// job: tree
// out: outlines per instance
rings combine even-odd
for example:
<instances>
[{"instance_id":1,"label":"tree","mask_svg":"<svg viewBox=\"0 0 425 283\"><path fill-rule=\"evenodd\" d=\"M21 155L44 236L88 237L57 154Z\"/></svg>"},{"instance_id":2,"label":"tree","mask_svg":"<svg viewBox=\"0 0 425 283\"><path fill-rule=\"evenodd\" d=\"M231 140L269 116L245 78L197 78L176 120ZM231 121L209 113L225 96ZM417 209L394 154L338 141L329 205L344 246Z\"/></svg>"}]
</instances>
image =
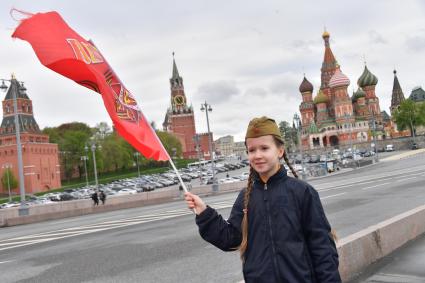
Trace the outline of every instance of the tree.
<instances>
[{"instance_id":1,"label":"tree","mask_svg":"<svg viewBox=\"0 0 425 283\"><path fill-rule=\"evenodd\" d=\"M63 124L57 127L43 129L43 133L49 135L50 142L58 144L62 170L64 173L67 180L69 180L72 176L74 172L77 168L81 179L84 170L81 162L81 156L87 154L84 152L84 148L92 134L93 130L85 123L77 122Z\"/></svg>"},{"instance_id":2,"label":"tree","mask_svg":"<svg viewBox=\"0 0 425 283\"><path fill-rule=\"evenodd\" d=\"M102 149L101 154L105 171L116 171L129 168L133 165L133 153L134 149L120 136L115 132L114 132L109 135L105 137L102 143Z\"/></svg>"},{"instance_id":3,"label":"tree","mask_svg":"<svg viewBox=\"0 0 425 283\"><path fill-rule=\"evenodd\" d=\"M176 157L181 157L182 153L182 146L178 138L172 134L171 134L167 132L160 131L156 131L156 132L164 147L171 157L173 157L173 148L175 149L175 153Z\"/></svg>"},{"instance_id":4,"label":"tree","mask_svg":"<svg viewBox=\"0 0 425 283\"><path fill-rule=\"evenodd\" d=\"M12 170L9 168L5 168L5 169L3 172L1 179L2 183L2 187L4 191L8 192L8 189L12 190L18 187L18 181L14 175Z\"/></svg>"},{"instance_id":5,"label":"tree","mask_svg":"<svg viewBox=\"0 0 425 283\"><path fill-rule=\"evenodd\" d=\"M279 128L282 136L285 142L286 150L290 151L295 147L298 145L298 138L296 129L291 126L289 122L285 121L283 121L279 123Z\"/></svg>"},{"instance_id":6,"label":"tree","mask_svg":"<svg viewBox=\"0 0 425 283\"><path fill-rule=\"evenodd\" d=\"M416 126L425 125L425 102L420 103L416 103L410 99L406 99L400 104L399 108L394 111L393 116L395 122L399 130L404 130L409 127L412 137L416 130Z\"/></svg>"}]
</instances>

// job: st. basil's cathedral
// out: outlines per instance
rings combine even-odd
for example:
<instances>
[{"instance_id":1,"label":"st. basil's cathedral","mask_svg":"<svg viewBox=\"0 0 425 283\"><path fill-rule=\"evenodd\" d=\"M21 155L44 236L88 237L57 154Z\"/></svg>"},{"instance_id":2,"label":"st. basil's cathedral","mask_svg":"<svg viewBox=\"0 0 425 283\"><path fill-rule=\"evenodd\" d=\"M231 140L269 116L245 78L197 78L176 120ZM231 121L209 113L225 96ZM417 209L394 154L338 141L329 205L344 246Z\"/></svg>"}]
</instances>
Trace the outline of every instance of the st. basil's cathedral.
<instances>
[{"instance_id":1,"label":"st. basil's cathedral","mask_svg":"<svg viewBox=\"0 0 425 283\"><path fill-rule=\"evenodd\" d=\"M350 98L347 89L351 81L342 71L330 47L330 35L326 30L322 36L325 46L324 58L321 69L321 87L313 99L313 85L309 82L305 76L299 88L302 97L302 101L299 107L301 115L301 139L303 148L312 150L327 147L339 147L340 145L348 147L351 144L367 142L372 140L372 132L374 129L377 139L384 139L386 136L386 127L392 122L388 121L389 117L385 111L381 112L379 100L375 92L375 88L378 82L378 78L367 68L366 63L363 72L357 81L358 88Z\"/></svg>"}]
</instances>

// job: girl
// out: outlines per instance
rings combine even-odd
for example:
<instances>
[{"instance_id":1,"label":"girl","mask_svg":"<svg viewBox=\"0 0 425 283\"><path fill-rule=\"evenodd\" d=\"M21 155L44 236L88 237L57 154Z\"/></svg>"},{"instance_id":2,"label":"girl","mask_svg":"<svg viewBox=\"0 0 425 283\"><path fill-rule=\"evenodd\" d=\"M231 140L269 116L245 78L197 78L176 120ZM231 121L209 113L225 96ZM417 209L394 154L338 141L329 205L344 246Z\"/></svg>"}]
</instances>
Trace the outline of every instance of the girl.
<instances>
[{"instance_id":1,"label":"girl","mask_svg":"<svg viewBox=\"0 0 425 283\"><path fill-rule=\"evenodd\" d=\"M250 120L245 139L250 167L250 172L247 187L241 191L234 204L229 219L225 220L212 208L208 206L197 196L189 192L184 195L189 208L196 210L196 221L202 238L224 251L239 250L243 264L243 274L246 283L255 282L271 283L276 282L292 282L296 283L311 282L328 282L337 283L341 281L338 269L338 256L330 226L327 220L317 192L309 184L287 176L286 171L279 163L282 157L297 178L296 173L289 164L284 150L283 141L279 129L274 120L266 117Z\"/></svg>"}]
</instances>

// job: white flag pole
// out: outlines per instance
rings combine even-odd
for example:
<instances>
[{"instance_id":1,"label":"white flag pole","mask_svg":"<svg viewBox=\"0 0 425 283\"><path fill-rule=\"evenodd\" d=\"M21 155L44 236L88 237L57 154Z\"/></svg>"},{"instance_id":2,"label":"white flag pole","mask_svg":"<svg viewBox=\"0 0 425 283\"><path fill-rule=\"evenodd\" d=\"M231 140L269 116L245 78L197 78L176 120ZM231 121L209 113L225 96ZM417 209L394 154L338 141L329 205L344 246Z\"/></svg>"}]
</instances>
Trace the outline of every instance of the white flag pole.
<instances>
[{"instance_id":1,"label":"white flag pole","mask_svg":"<svg viewBox=\"0 0 425 283\"><path fill-rule=\"evenodd\" d=\"M184 192L188 192L187 188L185 184L181 178L181 177L179 172L175 166L175 165L172 159L170 158L169 157L169 161L175 172L180 182L182 187L183 187ZM193 208L193 211L196 215L196 210L197 209Z\"/></svg>"}]
</instances>

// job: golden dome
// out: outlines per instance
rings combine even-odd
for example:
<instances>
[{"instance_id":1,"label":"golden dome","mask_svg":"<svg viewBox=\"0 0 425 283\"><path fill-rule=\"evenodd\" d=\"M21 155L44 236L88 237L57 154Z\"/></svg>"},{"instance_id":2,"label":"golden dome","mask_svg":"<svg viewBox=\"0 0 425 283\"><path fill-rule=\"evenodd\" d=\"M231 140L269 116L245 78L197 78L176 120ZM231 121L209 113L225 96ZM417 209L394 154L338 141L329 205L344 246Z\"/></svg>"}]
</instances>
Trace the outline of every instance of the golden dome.
<instances>
[{"instance_id":1,"label":"golden dome","mask_svg":"<svg viewBox=\"0 0 425 283\"><path fill-rule=\"evenodd\" d=\"M328 32L325 30L322 35L323 38L327 37L331 37L330 36L329 32Z\"/></svg>"}]
</instances>

